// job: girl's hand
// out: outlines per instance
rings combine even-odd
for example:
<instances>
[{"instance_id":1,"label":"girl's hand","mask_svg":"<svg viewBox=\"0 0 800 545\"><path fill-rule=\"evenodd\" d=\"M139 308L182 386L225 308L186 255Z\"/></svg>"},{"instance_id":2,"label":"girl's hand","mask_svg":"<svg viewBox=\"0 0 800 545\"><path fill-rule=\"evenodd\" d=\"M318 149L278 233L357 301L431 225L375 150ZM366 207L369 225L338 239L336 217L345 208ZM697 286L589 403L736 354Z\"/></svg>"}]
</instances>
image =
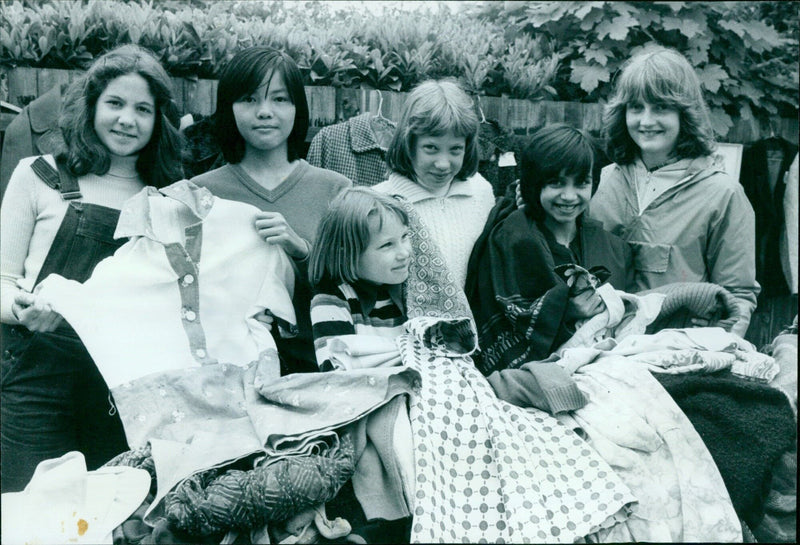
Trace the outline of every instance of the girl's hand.
<instances>
[{"instance_id":1,"label":"girl's hand","mask_svg":"<svg viewBox=\"0 0 800 545\"><path fill-rule=\"evenodd\" d=\"M265 311L259 313L255 315L255 319L264 324L269 331L272 332L272 326L274 321L274 317L271 312L267 309L263 310Z\"/></svg>"},{"instance_id":2,"label":"girl's hand","mask_svg":"<svg viewBox=\"0 0 800 545\"><path fill-rule=\"evenodd\" d=\"M310 249L308 242L297 234L287 222L282 214L275 212L260 212L256 215L255 226L258 233L268 244L276 244L282 247L288 255L296 259L303 259L308 256Z\"/></svg>"},{"instance_id":3,"label":"girl's hand","mask_svg":"<svg viewBox=\"0 0 800 545\"><path fill-rule=\"evenodd\" d=\"M605 309L605 304L594 289L586 289L569 298L566 317L570 321L576 321L590 318L601 312Z\"/></svg>"},{"instance_id":4,"label":"girl's hand","mask_svg":"<svg viewBox=\"0 0 800 545\"><path fill-rule=\"evenodd\" d=\"M45 303L35 295L27 292L20 292L15 297L14 303L12 305L12 312L21 324L33 332L49 332L55 330L62 320L61 315L54 311L50 305Z\"/></svg>"},{"instance_id":5,"label":"girl's hand","mask_svg":"<svg viewBox=\"0 0 800 545\"><path fill-rule=\"evenodd\" d=\"M520 186L520 181L515 179L515 201L518 209L522 209L525 205L524 201L522 197Z\"/></svg>"}]
</instances>

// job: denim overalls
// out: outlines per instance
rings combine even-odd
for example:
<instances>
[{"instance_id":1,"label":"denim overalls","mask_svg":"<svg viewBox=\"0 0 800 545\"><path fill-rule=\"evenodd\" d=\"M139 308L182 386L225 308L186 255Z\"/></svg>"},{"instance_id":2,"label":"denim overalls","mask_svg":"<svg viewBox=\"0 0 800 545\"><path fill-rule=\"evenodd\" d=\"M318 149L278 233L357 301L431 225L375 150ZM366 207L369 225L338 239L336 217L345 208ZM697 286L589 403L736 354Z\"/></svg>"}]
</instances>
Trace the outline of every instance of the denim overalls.
<instances>
[{"instance_id":1,"label":"denim overalls","mask_svg":"<svg viewBox=\"0 0 800 545\"><path fill-rule=\"evenodd\" d=\"M48 333L31 332L25 326L2 324L2 371L0 415L1 485L3 493L22 490L31 478L38 463L46 459L58 457L72 450L80 450L85 456L87 469L94 470L117 454L128 449L121 421L112 404L108 388L86 349L72 328L63 320L56 330ZM82 283L87 279L98 262L111 255L125 240L115 241L113 235L119 216L119 210L98 205L80 202L81 195L77 181L60 166L57 171L40 156L32 165L34 172L70 203L37 279L36 284L53 272Z\"/></svg>"}]
</instances>

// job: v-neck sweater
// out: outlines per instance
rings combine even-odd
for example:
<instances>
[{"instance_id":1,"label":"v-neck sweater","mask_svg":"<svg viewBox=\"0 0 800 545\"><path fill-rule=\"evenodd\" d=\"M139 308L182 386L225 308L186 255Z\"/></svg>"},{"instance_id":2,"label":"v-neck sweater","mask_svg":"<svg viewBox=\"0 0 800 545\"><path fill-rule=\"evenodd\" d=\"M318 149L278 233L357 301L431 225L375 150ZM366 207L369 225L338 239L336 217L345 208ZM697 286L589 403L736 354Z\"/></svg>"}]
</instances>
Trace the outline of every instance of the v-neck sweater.
<instances>
[{"instance_id":1,"label":"v-neck sweater","mask_svg":"<svg viewBox=\"0 0 800 545\"><path fill-rule=\"evenodd\" d=\"M301 158L296 167L276 188L269 190L262 186L237 164L229 164L195 177L190 180L200 187L206 187L217 197L251 204L264 211L281 213L299 236L312 243L315 239L317 227L333 198L343 189L352 185L350 180L341 174L325 169L312 166Z\"/></svg>"}]
</instances>

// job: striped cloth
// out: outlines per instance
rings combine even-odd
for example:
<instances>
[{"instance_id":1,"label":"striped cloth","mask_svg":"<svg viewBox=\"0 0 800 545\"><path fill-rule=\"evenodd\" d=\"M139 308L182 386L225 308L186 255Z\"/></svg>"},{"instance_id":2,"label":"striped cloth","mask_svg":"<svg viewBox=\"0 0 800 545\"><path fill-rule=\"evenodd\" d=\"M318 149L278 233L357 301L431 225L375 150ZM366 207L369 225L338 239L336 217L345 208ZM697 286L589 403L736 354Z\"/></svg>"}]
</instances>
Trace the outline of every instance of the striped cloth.
<instances>
[{"instance_id":1,"label":"striped cloth","mask_svg":"<svg viewBox=\"0 0 800 545\"><path fill-rule=\"evenodd\" d=\"M331 343L335 338L354 334L374 336L392 340L404 332L403 325L407 319L403 309L402 294L403 288L399 286L371 286L357 281L356 285L324 283L319 287L311 303L311 320L317 361L322 371L328 371L342 367L331 356Z\"/></svg>"}]
</instances>

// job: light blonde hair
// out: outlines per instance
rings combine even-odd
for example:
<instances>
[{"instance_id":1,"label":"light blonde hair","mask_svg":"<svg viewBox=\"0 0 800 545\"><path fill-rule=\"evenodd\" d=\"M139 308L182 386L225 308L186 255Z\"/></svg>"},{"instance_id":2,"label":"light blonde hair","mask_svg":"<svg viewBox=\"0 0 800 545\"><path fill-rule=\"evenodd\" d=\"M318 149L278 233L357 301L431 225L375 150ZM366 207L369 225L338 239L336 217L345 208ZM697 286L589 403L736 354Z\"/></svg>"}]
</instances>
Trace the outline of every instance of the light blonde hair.
<instances>
[{"instance_id":1,"label":"light blonde hair","mask_svg":"<svg viewBox=\"0 0 800 545\"><path fill-rule=\"evenodd\" d=\"M405 211L395 199L365 187L355 187L343 190L333 201L320 223L317 231L316 240L309 257L309 281L314 288L325 280L329 280L337 284L344 282L353 283L359 279L357 274L359 259L370 243L370 221L377 217L379 229L388 216L393 215L399 219L403 225L409 225L408 217Z\"/></svg>"}]
</instances>

